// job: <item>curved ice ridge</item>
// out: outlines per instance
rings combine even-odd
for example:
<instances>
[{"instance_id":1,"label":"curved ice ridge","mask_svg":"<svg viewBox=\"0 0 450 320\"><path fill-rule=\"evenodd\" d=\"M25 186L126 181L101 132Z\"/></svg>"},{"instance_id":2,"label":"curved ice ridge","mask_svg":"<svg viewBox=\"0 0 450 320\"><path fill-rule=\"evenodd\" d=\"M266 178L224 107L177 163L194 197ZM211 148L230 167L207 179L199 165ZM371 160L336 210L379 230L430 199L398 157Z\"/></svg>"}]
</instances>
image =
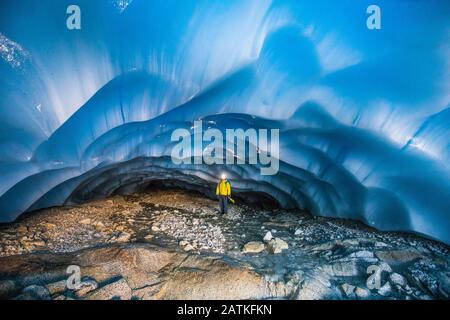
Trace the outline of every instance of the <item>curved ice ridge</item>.
<instances>
[{"instance_id":1,"label":"curved ice ridge","mask_svg":"<svg viewBox=\"0 0 450 320\"><path fill-rule=\"evenodd\" d=\"M49 14L54 16L63 8L51 1L44 1L40 10L20 10L21 5L11 0L1 14L4 21L0 34L27 52L27 59L18 71L11 61L0 61L1 78L0 127L0 221L13 221L23 212L141 190L154 180L171 181L211 196L219 172L228 171L235 193L265 193L286 208L305 208L318 215L357 219L379 229L416 232L450 244L450 168L449 46L448 5L440 2L419 1L407 4L380 1L385 11L384 29L378 34L355 26L351 18L365 17L364 3L334 7L333 2L271 1L229 1L225 3L193 1L127 1L123 11L116 8L116 3L106 1L79 1L83 12L94 10L102 13L95 17L88 14L79 33L55 32L52 19L41 20L43 27L32 30L6 17L34 13L23 20L32 22ZM184 128L191 131L195 120L202 120L206 126L224 131L229 128L255 128L280 129L280 172L274 176L262 176L257 165L174 165L169 157L174 143L169 140L174 129ZM411 26L403 28L393 15L393 11L432 20L419 36L410 36ZM66 46L55 47L54 37Z\"/></svg>"}]
</instances>

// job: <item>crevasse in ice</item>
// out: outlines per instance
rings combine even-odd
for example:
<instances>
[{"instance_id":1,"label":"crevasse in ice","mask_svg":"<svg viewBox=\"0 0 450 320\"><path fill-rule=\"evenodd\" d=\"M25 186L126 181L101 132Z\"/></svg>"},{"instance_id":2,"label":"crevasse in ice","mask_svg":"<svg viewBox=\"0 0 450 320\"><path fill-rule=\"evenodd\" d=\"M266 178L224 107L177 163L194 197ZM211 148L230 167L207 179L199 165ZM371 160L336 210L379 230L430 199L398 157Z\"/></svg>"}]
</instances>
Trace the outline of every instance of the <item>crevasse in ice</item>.
<instances>
[{"instance_id":1,"label":"crevasse in ice","mask_svg":"<svg viewBox=\"0 0 450 320\"><path fill-rule=\"evenodd\" d=\"M5 0L0 8L0 221L12 221L24 212L138 190L153 180L170 181L209 194L220 172L227 171L235 192L265 194L277 200L281 206L305 208L317 215L357 219L379 229L409 231L450 243L450 52L449 3L445 1L304 1L233 0L221 1L190 0L76 1L81 10L81 30L66 29L67 5L64 1ZM177 128L192 129L193 122L201 118L208 128L280 128L280 172L274 176L262 176L255 165L174 165L170 158L172 131ZM382 30L369 30L366 25L367 7L376 2L381 9Z\"/></svg>"}]
</instances>

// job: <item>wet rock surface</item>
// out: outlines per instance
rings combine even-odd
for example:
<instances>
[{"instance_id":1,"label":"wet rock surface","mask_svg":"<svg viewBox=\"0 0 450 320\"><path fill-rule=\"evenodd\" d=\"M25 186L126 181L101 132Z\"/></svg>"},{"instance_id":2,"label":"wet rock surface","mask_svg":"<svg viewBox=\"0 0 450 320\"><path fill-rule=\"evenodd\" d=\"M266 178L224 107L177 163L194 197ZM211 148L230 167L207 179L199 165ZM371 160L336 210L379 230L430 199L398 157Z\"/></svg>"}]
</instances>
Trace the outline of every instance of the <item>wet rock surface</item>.
<instances>
[{"instance_id":1,"label":"wet rock surface","mask_svg":"<svg viewBox=\"0 0 450 320\"><path fill-rule=\"evenodd\" d=\"M82 205L48 209L28 215L16 223L0 226L0 299L217 299L448 299L450 290L449 248L443 244L412 235L377 231L356 222L313 217L302 211L258 209L239 204L231 205L229 215L219 215L216 202L187 192L168 190L129 196L119 196ZM69 266L78 266L80 271L78 287L67 285L75 276L67 272Z\"/></svg>"}]
</instances>

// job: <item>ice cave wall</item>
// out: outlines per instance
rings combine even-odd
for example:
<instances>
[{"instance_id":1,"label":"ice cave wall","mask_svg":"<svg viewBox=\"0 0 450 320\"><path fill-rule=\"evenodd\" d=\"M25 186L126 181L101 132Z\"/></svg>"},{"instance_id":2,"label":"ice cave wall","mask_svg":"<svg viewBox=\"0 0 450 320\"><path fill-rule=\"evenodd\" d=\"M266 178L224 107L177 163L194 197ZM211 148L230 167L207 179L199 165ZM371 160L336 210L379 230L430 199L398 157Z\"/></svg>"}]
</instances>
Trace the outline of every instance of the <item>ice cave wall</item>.
<instances>
[{"instance_id":1,"label":"ice cave wall","mask_svg":"<svg viewBox=\"0 0 450 320\"><path fill-rule=\"evenodd\" d=\"M66 9L73 1L4 0L0 8L0 221L12 221L24 212L138 190L153 180L174 179L191 188L209 194L219 172L227 171L236 192L260 192L271 196L283 206L305 208L318 215L357 219L382 230L398 230L416 232L450 244L450 80L450 5L445 1L376 1L382 11L382 30L368 30L366 8L374 1L281 1L257 0L243 1L169 0L165 1L135 0L75 1L82 13L82 30L68 30ZM213 128L280 128L280 172L274 176L262 176L255 165L238 166L174 165L170 158L171 132L177 128L192 130L193 122L200 119Z\"/></svg>"}]
</instances>

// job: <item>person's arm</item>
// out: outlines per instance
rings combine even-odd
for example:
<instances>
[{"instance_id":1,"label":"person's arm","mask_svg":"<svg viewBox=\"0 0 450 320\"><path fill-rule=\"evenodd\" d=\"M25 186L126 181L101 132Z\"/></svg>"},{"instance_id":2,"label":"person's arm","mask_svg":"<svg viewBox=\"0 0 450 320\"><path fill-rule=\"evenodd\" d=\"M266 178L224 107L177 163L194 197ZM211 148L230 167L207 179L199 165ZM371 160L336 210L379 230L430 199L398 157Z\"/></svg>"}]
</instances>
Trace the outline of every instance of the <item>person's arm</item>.
<instances>
[{"instance_id":1,"label":"person's arm","mask_svg":"<svg viewBox=\"0 0 450 320\"><path fill-rule=\"evenodd\" d=\"M230 196L231 196L231 185L228 181L227 186L227 195Z\"/></svg>"},{"instance_id":2,"label":"person's arm","mask_svg":"<svg viewBox=\"0 0 450 320\"><path fill-rule=\"evenodd\" d=\"M216 188L216 195L219 195L219 191L220 183L219 183Z\"/></svg>"}]
</instances>

